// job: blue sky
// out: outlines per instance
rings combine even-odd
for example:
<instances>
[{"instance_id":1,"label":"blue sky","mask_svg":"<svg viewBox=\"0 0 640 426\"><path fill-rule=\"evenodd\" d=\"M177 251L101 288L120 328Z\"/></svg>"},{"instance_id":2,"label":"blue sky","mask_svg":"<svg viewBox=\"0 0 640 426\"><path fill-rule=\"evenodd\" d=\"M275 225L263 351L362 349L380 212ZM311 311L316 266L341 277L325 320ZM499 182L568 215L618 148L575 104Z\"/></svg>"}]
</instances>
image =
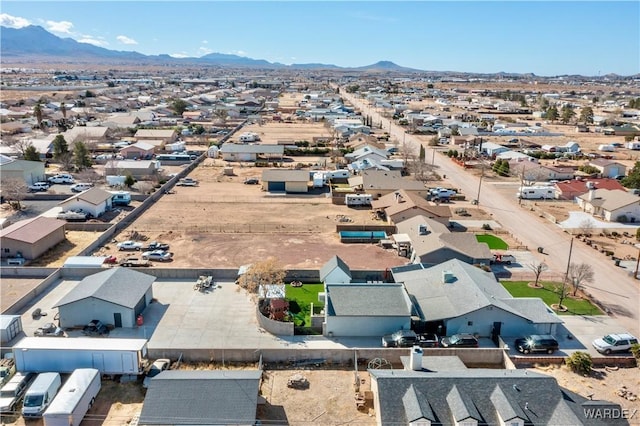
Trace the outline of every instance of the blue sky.
<instances>
[{"instance_id":1,"label":"blue sky","mask_svg":"<svg viewBox=\"0 0 640 426\"><path fill-rule=\"evenodd\" d=\"M135 51L146 54L198 57L211 52L228 53L287 64L316 62L348 66L363 66L382 60L389 60L403 66L432 71L507 72L533 73L546 76L564 74L603 75L609 73L628 75L640 73L640 2L635 0L618 2L538 1L448 1L444 2L422 1L287 1L227 1L61 1L2 0L0 22L3 26L18 27L30 24L41 26L58 36L95 44L109 49Z\"/></svg>"}]
</instances>

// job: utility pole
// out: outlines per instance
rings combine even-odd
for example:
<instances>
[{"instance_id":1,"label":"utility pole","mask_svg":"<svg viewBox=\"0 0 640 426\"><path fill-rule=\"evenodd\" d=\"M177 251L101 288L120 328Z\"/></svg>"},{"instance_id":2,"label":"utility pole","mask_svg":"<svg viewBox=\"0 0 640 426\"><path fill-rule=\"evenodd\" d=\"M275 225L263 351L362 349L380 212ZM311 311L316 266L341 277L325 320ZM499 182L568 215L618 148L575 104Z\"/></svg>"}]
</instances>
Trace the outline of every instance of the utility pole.
<instances>
[{"instance_id":1,"label":"utility pole","mask_svg":"<svg viewBox=\"0 0 640 426\"><path fill-rule=\"evenodd\" d=\"M481 164L482 164L481 174L479 182L476 200L476 205L479 205L480 203L480 194L482 182L484 174L484 163L482 160Z\"/></svg>"},{"instance_id":2,"label":"utility pole","mask_svg":"<svg viewBox=\"0 0 640 426\"><path fill-rule=\"evenodd\" d=\"M640 263L640 244L636 244L635 247L639 249L639 253L638 253L636 265L634 273L634 279L637 279Z\"/></svg>"},{"instance_id":3,"label":"utility pole","mask_svg":"<svg viewBox=\"0 0 640 426\"><path fill-rule=\"evenodd\" d=\"M564 277L565 283L566 283L568 279L569 269L570 269L572 249L573 245L574 237L572 237L570 243L569 255L568 258L567 265L565 273L565 279Z\"/></svg>"}]
</instances>

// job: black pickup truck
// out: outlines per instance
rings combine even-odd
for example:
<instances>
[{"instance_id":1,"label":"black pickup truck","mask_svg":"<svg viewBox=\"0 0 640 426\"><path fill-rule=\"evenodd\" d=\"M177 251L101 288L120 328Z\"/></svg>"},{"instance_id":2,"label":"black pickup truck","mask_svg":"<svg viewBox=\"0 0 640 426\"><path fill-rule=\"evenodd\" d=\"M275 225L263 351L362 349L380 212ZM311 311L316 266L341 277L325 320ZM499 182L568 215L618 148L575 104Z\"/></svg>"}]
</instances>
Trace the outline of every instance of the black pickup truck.
<instances>
[{"instance_id":1,"label":"black pickup truck","mask_svg":"<svg viewBox=\"0 0 640 426\"><path fill-rule=\"evenodd\" d=\"M411 330L400 330L393 333L382 337L382 347L396 347L403 348L417 346L427 348L439 346L439 340L437 335L433 333L417 334Z\"/></svg>"},{"instance_id":2,"label":"black pickup truck","mask_svg":"<svg viewBox=\"0 0 640 426\"><path fill-rule=\"evenodd\" d=\"M89 336L108 336L109 330L107 326L103 324L100 320L96 320L94 319L85 326L82 331L83 334Z\"/></svg>"}]
</instances>

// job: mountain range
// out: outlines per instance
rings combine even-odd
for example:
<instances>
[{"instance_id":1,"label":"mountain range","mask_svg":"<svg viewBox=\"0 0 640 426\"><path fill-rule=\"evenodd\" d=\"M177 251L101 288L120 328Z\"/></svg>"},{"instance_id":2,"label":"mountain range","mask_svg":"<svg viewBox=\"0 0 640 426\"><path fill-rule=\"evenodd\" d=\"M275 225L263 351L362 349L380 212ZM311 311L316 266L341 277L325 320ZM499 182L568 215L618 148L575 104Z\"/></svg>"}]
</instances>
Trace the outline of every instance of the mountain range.
<instances>
[{"instance_id":1,"label":"mountain range","mask_svg":"<svg viewBox=\"0 0 640 426\"><path fill-rule=\"evenodd\" d=\"M223 67L289 69L323 69L373 71L418 72L422 70L403 67L389 61L380 61L374 64L353 68L346 68L331 64L312 63L287 65L262 59L255 59L231 54L213 53L197 58L176 58L166 54L158 55L145 55L137 52L112 50L86 43L82 43L70 38L60 38L40 27L34 25L17 29L5 27L0 27L0 54L4 62L18 61L39 58L45 60L62 60L68 62L127 62L152 64L157 63L194 64L219 66Z\"/></svg>"}]
</instances>

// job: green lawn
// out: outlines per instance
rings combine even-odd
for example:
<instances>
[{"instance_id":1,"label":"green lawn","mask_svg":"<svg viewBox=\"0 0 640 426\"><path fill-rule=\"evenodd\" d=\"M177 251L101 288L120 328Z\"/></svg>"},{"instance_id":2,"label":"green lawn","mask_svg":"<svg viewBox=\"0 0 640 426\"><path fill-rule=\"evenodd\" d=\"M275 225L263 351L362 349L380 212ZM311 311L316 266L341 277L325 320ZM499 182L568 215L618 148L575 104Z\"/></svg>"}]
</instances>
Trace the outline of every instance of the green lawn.
<instances>
[{"instance_id":1,"label":"green lawn","mask_svg":"<svg viewBox=\"0 0 640 426\"><path fill-rule=\"evenodd\" d=\"M303 317L304 319L305 326L309 326L311 322L311 316L310 307L312 302L316 312L324 306L323 302L318 300L318 293L324 292L324 284L305 284L300 287L291 287L288 283L285 288L285 294L286 298L290 303L290 309L292 313L299 314L298 318L294 319L296 326L301 325Z\"/></svg>"},{"instance_id":2,"label":"green lawn","mask_svg":"<svg viewBox=\"0 0 640 426\"><path fill-rule=\"evenodd\" d=\"M544 287L538 289L529 287L528 284L531 281L502 281L501 283L513 297L536 297L540 298L549 306L558 303L559 299L556 288L562 283L554 282L539 281ZM603 315L602 311L588 300L580 299L573 299L568 297L563 300L563 305L567 307L569 311L563 312L558 312L559 315Z\"/></svg>"},{"instance_id":3,"label":"green lawn","mask_svg":"<svg viewBox=\"0 0 640 426\"><path fill-rule=\"evenodd\" d=\"M491 250L508 250L508 244L497 236L488 234L475 235L478 242L482 242L487 244Z\"/></svg>"}]
</instances>

